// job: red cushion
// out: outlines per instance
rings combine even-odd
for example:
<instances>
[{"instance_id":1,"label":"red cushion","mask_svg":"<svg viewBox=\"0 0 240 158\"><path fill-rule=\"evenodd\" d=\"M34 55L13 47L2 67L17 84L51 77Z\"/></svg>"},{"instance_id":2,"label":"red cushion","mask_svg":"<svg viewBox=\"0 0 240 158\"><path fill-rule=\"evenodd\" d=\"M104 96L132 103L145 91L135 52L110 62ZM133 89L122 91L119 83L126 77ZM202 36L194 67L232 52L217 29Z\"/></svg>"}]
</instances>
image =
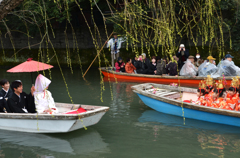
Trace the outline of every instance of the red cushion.
<instances>
[{"instance_id":1,"label":"red cushion","mask_svg":"<svg viewBox=\"0 0 240 158\"><path fill-rule=\"evenodd\" d=\"M184 100L183 102L191 103L190 100Z\"/></svg>"},{"instance_id":2,"label":"red cushion","mask_svg":"<svg viewBox=\"0 0 240 158\"><path fill-rule=\"evenodd\" d=\"M77 114L81 113L86 112L86 110L80 107L78 110L73 111L65 113L63 114Z\"/></svg>"}]
</instances>

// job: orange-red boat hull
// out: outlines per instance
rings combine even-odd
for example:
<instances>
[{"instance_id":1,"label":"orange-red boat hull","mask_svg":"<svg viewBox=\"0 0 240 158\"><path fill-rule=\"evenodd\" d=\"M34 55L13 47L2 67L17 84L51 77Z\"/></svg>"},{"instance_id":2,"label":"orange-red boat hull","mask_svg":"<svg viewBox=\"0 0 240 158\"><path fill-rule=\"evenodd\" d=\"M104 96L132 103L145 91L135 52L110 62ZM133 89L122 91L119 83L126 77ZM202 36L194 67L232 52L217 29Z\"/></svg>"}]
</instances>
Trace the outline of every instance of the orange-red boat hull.
<instances>
[{"instance_id":1,"label":"orange-red boat hull","mask_svg":"<svg viewBox=\"0 0 240 158\"><path fill-rule=\"evenodd\" d=\"M135 75L124 73L119 73L112 71L107 71L106 69L102 69L101 67L101 71L104 76L104 80L106 81L111 80L109 81L132 82L151 83L157 83L166 84L173 83L177 83L183 86L197 87L202 79L204 79L203 77L189 78L184 78L183 76L179 77L165 76L164 77L153 75ZM231 79L229 77L228 79L226 79L228 87L231 83ZM216 80L217 82L217 79Z\"/></svg>"}]
</instances>

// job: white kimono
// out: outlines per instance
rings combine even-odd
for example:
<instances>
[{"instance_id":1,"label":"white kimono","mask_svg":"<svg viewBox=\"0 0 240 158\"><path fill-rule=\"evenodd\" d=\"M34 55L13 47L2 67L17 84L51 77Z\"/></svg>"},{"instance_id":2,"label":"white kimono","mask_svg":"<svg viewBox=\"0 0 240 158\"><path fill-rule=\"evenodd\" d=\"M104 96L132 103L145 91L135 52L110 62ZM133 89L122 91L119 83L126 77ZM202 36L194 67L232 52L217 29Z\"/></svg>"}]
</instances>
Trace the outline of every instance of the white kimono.
<instances>
[{"instance_id":1,"label":"white kimono","mask_svg":"<svg viewBox=\"0 0 240 158\"><path fill-rule=\"evenodd\" d=\"M50 91L46 90L51 82L50 80L43 76L44 75L39 74L36 80L35 85L34 100L35 98L36 111L39 113L47 112L58 113L58 109L56 108L54 100Z\"/></svg>"},{"instance_id":2,"label":"white kimono","mask_svg":"<svg viewBox=\"0 0 240 158\"><path fill-rule=\"evenodd\" d=\"M196 76L197 72L197 70L195 66L194 67L194 63L193 65L189 59L187 59L187 60L183 66L180 72L180 76L187 76L191 77Z\"/></svg>"}]
</instances>

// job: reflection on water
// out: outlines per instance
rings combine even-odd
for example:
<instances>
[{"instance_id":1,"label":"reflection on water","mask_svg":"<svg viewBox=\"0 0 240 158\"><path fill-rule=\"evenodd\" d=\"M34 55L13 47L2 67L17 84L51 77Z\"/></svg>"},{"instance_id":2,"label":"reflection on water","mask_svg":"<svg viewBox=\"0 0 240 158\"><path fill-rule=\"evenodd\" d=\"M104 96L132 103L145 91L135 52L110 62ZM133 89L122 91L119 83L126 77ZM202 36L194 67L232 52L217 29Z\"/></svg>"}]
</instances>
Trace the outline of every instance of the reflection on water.
<instances>
[{"instance_id":1,"label":"reflection on water","mask_svg":"<svg viewBox=\"0 0 240 158\"><path fill-rule=\"evenodd\" d=\"M24 155L31 153L32 155L44 157L56 157L60 154L62 156L69 156L74 155L83 156L85 155L96 156L95 153L102 152L106 153L110 151L109 150L108 145L102 139L99 133L96 130L90 129L87 131L82 130L69 133L68 135L64 134L39 134L27 133L15 132L0 130L1 156L5 157L10 157L19 155L19 157L25 157Z\"/></svg>"},{"instance_id":2,"label":"reflection on water","mask_svg":"<svg viewBox=\"0 0 240 158\"><path fill-rule=\"evenodd\" d=\"M191 131L196 133L196 141L198 141L202 150L206 152L203 153L198 153L198 155L206 156L207 157L212 156L222 158L226 157L226 153L238 153L240 150L240 137L238 136L240 129L239 127L236 127L211 123L199 121L198 120L186 119L186 123L187 124L183 125L183 121L181 117L174 116L165 114L152 110L146 110L139 119L139 123L136 124L139 126L150 126L152 129L153 137L153 141L157 141L160 133L162 129L169 131L176 131L185 133L187 135ZM236 133L237 135L232 134Z\"/></svg>"}]
</instances>

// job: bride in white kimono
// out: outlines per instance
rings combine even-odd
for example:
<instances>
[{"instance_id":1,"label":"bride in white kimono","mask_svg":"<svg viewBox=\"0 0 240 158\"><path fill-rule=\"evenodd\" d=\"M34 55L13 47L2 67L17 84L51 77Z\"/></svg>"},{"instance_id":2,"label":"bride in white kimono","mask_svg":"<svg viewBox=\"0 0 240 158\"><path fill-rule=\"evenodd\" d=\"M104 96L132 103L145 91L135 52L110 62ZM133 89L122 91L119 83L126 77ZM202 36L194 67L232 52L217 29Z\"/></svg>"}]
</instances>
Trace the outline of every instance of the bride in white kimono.
<instances>
[{"instance_id":1,"label":"bride in white kimono","mask_svg":"<svg viewBox=\"0 0 240 158\"><path fill-rule=\"evenodd\" d=\"M58 113L58 109L56 108L54 100L50 91L47 90L49 85L50 85L51 81L43 75L39 74L37 78L36 77L35 88L34 96L36 108L37 113L50 113L50 114L54 113Z\"/></svg>"}]
</instances>

